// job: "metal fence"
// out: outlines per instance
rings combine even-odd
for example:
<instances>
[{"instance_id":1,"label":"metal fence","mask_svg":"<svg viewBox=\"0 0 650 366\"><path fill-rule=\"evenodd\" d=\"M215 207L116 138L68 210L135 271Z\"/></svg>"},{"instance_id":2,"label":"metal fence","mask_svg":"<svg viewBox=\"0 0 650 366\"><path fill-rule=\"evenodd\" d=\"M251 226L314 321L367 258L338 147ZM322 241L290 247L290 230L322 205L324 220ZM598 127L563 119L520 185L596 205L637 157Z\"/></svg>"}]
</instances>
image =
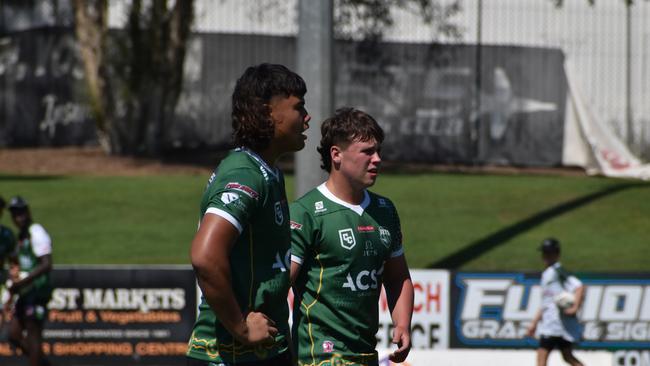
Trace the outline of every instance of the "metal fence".
<instances>
[{"instance_id":1,"label":"metal fence","mask_svg":"<svg viewBox=\"0 0 650 366\"><path fill-rule=\"evenodd\" d=\"M395 23L384 31L384 40L401 45L403 64L415 57L410 50L425 49L436 56L433 64L409 65L411 76L434 80L434 87L452 83L444 89L450 93L462 93L459 88L469 91L462 98L473 99L469 104L467 136L475 151L462 159L488 163L513 162L481 147L480 135L498 132L493 125L481 132L479 120L486 119L484 94L505 74L514 94L543 103L551 102L548 97L535 99L535 95L564 92L563 86L550 90L538 81L563 73L562 62L570 66L593 116L600 119L638 155L646 160L650 159L650 102L650 24L650 1L636 1L628 8L622 0L601 0L590 6L587 0L566 1L559 9L552 0L439 0L433 23L428 24L413 10L396 8L391 12ZM170 135L179 139L203 136L206 129L221 134L227 133L228 125L205 126L221 109L215 111L214 90L227 88L247 63L271 59L293 64L293 40L298 31L296 1L242 0L197 1L194 30L203 37L245 35L254 37L253 45L238 45L236 41L223 50L210 48L206 42L192 41L185 69L196 74L187 80L194 84L195 92L184 91L179 109L191 114L179 116L182 128ZM0 75L1 83L0 110L13 103L7 90L16 68L9 67L15 54L8 51L13 43L11 36L31 29L47 27L69 28L73 22L71 0L35 0L26 3L15 1L0 1ZM372 52L372 48L352 48L343 41L337 43L337 61L346 68L336 70L337 95L341 96L337 103L364 103L349 95L349 70L359 65L359 58L374 58L358 52ZM540 49L560 50L565 60L555 60L553 69L544 68L544 63L532 64L528 61L512 62L506 67L502 65L520 52ZM0 145L12 145L10 132L20 130L52 135L52 130L42 126L45 117L40 117L41 128L17 128L4 112L0 121ZM109 22L114 29L124 26L128 1L110 1ZM196 73L197 67L229 78L216 77L217 84L209 85ZM353 18L348 24L338 24L337 30L353 34L364 22ZM456 60L447 58L453 48L465 47L465 62L458 67ZM388 102L409 97L396 94L400 86L386 85ZM51 140L41 136L26 144L53 144ZM414 118L431 118L431 111L413 111ZM395 74L396 63L394 59L383 70ZM206 109L194 110L201 98L207 99ZM557 114L533 117L551 121L559 118ZM49 101L41 100L42 113L46 114ZM522 132L514 130L512 140L521 137ZM67 93L74 95L80 93L78 86ZM224 142L215 137L207 145ZM421 91L420 98L425 98L430 91ZM445 15L453 3L459 6ZM385 109L380 99L372 102ZM534 127L524 133L538 133ZM562 135L546 136L555 140ZM39 71L36 66L33 71L36 77ZM543 165L556 164L548 160ZM275 49L278 44L285 48Z\"/></svg>"}]
</instances>

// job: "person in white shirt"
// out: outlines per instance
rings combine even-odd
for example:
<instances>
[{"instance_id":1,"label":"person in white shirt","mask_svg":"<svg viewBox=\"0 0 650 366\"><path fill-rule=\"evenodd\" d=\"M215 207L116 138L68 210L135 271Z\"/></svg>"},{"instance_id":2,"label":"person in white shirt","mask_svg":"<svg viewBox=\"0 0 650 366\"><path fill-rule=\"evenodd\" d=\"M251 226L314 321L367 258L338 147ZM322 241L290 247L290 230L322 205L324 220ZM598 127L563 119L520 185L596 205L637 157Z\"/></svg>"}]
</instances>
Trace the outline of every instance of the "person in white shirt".
<instances>
[{"instance_id":1,"label":"person in white shirt","mask_svg":"<svg viewBox=\"0 0 650 366\"><path fill-rule=\"evenodd\" d=\"M563 359L572 366L580 366L584 365L573 355L574 344L580 339L581 327L577 318L577 313L582 303L584 295L584 287L581 281L564 270L559 262L560 252L560 242L554 238L546 238L538 249L542 252L542 258L546 267L541 277L542 297L542 307L537 313L528 330L528 335L532 337L537 331L540 337L539 346L537 350L537 366L546 366L549 354L554 348L558 348L562 354Z\"/></svg>"},{"instance_id":2,"label":"person in white shirt","mask_svg":"<svg viewBox=\"0 0 650 366\"><path fill-rule=\"evenodd\" d=\"M45 357L42 350L42 332L44 323L47 318L47 305L51 297L52 287L50 280L50 274L52 267L52 241L49 235L42 225L33 222L29 207L26 201L21 196L15 196L10 200L9 207L13 220L18 230L16 249L12 261L18 265L20 272L18 280L13 282L9 290L12 296L17 298L13 310L13 315L9 328L9 341L15 347L21 349L23 353L29 360L29 366L40 366L49 365L49 361Z\"/></svg>"}]
</instances>

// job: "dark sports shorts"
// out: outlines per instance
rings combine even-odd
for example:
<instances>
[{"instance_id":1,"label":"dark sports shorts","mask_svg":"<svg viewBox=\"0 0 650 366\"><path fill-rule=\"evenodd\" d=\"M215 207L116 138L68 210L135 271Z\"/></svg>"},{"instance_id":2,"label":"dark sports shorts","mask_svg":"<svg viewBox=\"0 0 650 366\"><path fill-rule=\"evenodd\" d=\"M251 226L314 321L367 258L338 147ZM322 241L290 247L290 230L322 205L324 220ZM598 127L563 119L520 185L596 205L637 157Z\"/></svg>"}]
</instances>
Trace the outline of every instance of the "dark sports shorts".
<instances>
[{"instance_id":1,"label":"dark sports shorts","mask_svg":"<svg viewBox=\"0 0 650 366\"><path fill-rule=\"evenodd\" d=\"M569 348L573 347L573 343L568 341L562 337L556 336L541 336L539 343L539 347L550 351L556 348L560 349L560 350Z\"/></svg>"},{"instance_id":2,"label":"dark sports shorts","mask_svg":"<svg viewBox=\"0 0 650 366\"><path fill-rule=\"evenodd\" d=\"M191 357L187 357L187 366L250 366L289 366L293 365L292 362L290 352L286 352L282 354L270 359L261 361L253 362L232 363L222 362L215 362L199 360Z\"/></svg>"},{"instance_id":3,"label":"dark sports shorts","mask_svg":"<svg viewBox=\"0 0 650 366\"><path fill-rule=\"evenodd\" d=\"M42 325L47 317L47 304L49 300L41 297L34 293L28 293L20 296L18 299L15 306L15 313L19 321L23 322L27 320L32 320L36 321Z\"/></svg>"}]
</instances>

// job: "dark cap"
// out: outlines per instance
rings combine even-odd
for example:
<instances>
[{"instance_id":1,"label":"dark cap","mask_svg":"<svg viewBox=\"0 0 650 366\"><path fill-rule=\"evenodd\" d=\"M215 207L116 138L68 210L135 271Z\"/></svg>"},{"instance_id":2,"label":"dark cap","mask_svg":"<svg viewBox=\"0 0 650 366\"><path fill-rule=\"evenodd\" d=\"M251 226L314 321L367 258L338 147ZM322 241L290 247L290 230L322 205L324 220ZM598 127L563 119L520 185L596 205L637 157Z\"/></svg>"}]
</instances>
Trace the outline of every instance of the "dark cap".
<instances>
[{"instance_id":1,"label":"dark cap","mask_svg":"<svg viewBox=\"0 0 650 366\"><path fill-rule=\"evenodd\" d=\"M26 200L20 196L15 196L10 199L9 204L9 210L20 210L25 209L29 206L28 205Z\"/></svg>"},{"instance_id":2,"label":"dark cap","mask_svg":"<svg viewBox=\"0 0 650 366\"><path fill-rule=\"evenodd\" d=\"M544 253L559 253L560 251L560 242L556 239L551 237L543 240L541 244L538 249Z\"/></svg>"}]
</instances>

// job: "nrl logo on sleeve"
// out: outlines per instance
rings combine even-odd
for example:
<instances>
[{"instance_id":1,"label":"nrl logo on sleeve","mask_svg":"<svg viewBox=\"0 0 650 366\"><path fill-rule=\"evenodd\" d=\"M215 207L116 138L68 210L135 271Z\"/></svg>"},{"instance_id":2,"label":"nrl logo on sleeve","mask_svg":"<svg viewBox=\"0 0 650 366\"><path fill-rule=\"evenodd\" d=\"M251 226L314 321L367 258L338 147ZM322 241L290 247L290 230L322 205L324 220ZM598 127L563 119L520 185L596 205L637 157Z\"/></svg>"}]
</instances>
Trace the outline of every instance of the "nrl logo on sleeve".
<instances>
[{"instance_id":1,"label":"nrl logo on sleeve","mask_svg":"<svg viewBox=\"0 0 650 366\"><path fill-rule=\"evenodd\" d=\"M224 192L221 196L221 201L226 205L235 201L238 199L239 199L239 195L235 193L231 192Z\"/></svg>"},{"instance_id":2,"label":"nrl logo on sleeve","mask_svg":"<svg viewBox=\"0 0 650 366\"><path fill-rule=\"evenodd\" d=\"M380 236L381 243L385 245L383 246L389 247L391 242L391 235L389 231L383 227L380 226L379 228Z\"/></svg>"},{"instance_id":3,"label":"nrl logo on sleeve","mask_svg":"<svg viewBox=\"0 0 650 366\"><path fill-rule=\"evenodd\" d=\"M227 184L226 183L225 189L231 189L240 191L244 193L252 198L256 200L259 198L259 194L256 191L249 187L245 185L235 182L231 182Z\"/></svg>"},{"instance_id":4,"label":"nrl logo on sleeve","mask_svg":"<svg viewBox=\"0 0 650 366\"><path fill-rule=\"evenodd\" d=\"M281 225L282 224L284 220L283 215L281 202L277 201L279 202L275 202L274 206L275 214L275 221L277 225Z\"/></svg>"},{"instance_id":5,"label":"nrl logo on sleeve","mask_svg":"<svg viewBox=\"0 0 650 366\"><path fill-rule=\"evenodd\" d=\"M356 244L355 238L353 232L354 231L350 228L346 228L348 229L343 229L338 231L341 246L344 248L349 250L353 248Z\"/></svg>"}]
</instances>

